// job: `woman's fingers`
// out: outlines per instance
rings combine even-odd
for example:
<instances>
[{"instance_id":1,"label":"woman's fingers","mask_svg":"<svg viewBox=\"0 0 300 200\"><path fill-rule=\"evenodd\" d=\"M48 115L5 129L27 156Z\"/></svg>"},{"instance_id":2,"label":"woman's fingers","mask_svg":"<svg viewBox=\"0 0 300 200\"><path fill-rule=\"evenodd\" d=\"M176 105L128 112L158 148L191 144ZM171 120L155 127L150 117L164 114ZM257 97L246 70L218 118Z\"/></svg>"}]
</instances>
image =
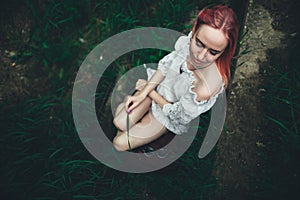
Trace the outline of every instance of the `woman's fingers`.
<instances>
[{"instance_id":1,"label":"woman's fingers","mask_svg":"<svg viewBox=\"0 0 300 200\"><path fill-rule=\"evenodd\" d=\"M136 103L135 96L131 96L127 97L127 99L125 103L125 108L126 112L130 113L138 104Z\"/></svg>"},{"instance_id":2,"label":"woman's fingers","mask_svg":"<svg viewBox=\"0 0 300 200\"><path fill-rule=\"evenodd\" d=\"M128 105L128 110L126 111L130 112L140 104L139 98L138 100L136 96L133 96L129 98L131 99L131 100Z\"/></svg>"},{"instance_id":3,"label":"woman's fingers","mask_svg":"<svg viewBox=\"0 0 300 200\"><path fill-rule=\"evenodd\" d=\"M144 100L143 96L139 95L134 95L136 96L128 96L126 101L125 104L125 109L128 113L132 111L135 108Z\"/></svg>"},{"instance_id":4,"label":"woman's fingers","mask_svg":"<svg viewBox=\"0 0 300 200\"><path fill-rule=\"evenodd\" d=\"M131 103L131 96L127 96L126 98L125 105L125 109L128 113L129 111L129 106Z\"/></svg>"}]
</instances>

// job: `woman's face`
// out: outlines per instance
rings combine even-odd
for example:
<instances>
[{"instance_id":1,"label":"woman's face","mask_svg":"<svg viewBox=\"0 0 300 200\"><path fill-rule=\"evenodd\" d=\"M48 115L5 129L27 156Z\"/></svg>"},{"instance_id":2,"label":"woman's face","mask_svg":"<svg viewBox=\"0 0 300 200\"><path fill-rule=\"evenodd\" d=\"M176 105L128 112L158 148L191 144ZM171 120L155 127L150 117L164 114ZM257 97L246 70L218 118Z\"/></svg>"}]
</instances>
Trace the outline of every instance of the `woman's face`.
<instances>
[{"instance_id":1,"label":"woman's face","mask_svg":"<svg viewBox=\"0 0 300 200\"><path fill-rule=\"evenodd\" d=\"M193 33L193 36L191 40L190 47L190 60L192 65L196 68L201 68L206 67L215 62L217 58L219 58L224 51L227 46L228 42L224 34L221 30L217 29L215 29L207 25L201 25L196 33Z\"/></svg>"}]
</instances>

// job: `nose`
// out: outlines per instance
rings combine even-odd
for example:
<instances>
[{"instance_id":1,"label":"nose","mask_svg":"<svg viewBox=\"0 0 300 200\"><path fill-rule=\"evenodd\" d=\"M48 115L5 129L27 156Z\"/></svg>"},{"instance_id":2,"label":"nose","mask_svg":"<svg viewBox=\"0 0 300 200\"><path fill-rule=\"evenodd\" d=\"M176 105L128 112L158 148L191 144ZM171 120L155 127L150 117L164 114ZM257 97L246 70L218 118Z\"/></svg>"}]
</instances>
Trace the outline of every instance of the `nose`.
<instances>
[{"instance_id":1,"label":"nose","mask_svg":"<svg viewBox=\"0 0 300 200\"><path fill-rule=\"evenodd\" d=\"M202 60L206 55L208 51L208 49L206 48L204 48L198 52L198 54L197 59Z\"/></svg>"}]
</instances>

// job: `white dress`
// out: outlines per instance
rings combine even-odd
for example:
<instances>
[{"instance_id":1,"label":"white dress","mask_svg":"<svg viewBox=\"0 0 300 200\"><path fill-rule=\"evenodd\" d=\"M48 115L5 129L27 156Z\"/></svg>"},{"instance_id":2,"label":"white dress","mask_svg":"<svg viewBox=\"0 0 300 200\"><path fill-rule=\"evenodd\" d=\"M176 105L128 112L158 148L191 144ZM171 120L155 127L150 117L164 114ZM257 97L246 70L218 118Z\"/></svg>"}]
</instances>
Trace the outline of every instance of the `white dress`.
<instances>
[{"instance_id":1,"label":"white dress","mask_svg":"<svg viewBox=\"0 0 300 200\"><path fill-rule=\"evenodd\" d=\"M164 97L167 101L172 103L165 104L162 108L152 100L151 111L154 117L169 130L176 134L186 133L189 128L189 122L196 118L201 114L209 110L214 104L219 94L223 92L224 88L224 83L217 93L208 100L198 101L196 100L197 96L195 92L191 89L195 86L192 84L195 79L193 72L187 68L186 59L189 54L189 45L191 33L187 36L182 36L176 41L175 50L159 61L158 68L166 78L158 85L156 89L159 94ZM148 81L157 70L147 68Z\"/></svg>"}]
</instances>

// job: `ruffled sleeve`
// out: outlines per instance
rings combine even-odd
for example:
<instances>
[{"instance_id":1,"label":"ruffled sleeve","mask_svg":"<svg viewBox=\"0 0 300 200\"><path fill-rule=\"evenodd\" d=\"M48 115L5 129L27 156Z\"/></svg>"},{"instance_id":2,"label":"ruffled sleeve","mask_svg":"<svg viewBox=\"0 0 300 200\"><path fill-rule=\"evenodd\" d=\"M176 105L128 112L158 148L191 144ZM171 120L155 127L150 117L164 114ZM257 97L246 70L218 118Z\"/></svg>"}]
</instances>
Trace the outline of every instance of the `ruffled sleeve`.
<instances>
[{"instance_id":1,"label":"ruffled sleeve","mask_svg":"<svg viewBox=\"0 0 300 200\"><path fill-rule=\"evenodd\" d=\"M169 54L159 61L158 65L158 69L161 71L164 76L166 76L168 70L174 62L175 65L176 63L178 64L182 63L177 61L179 60L182 60L186 58L186 55L188 55L190 38L190 33L189 36L182 36L178 38L176 42L174 47L174 51L173 51Z\"/></svg>"},{"instance_id":2,"label":"ruffled sleeve","mask_svg":"<svg viewBox=\"0 0 300 200\"><path fill-rule=\"evenodd\" d=\"M207 112L214 104L219 93L208 100L204 100L199 102L195 100L195 93L191 92L191 90L189 90L186 94L181 97L179 101L172 104L170 103L164 105L162 109L163 113L168 117L171 123L172 124L180 130L188 131L186 127L192 120L196 118L201 114Z\"/></svg>"},{"instance_id":3,"label":"ruffled sleeve","mask_svg":"<svg viewBox=\"0 0 300 200\"><path fill-rule=\"evenodd\" d=\"M198 103L194 102L193 97L191 94L187 94L183 96L182 96L179 101L172 104L170 103L164 105L163 107L163 111L166 116L167 116L172 120L180 121L180 123L184 124L188 124L191 120L195 118L199 115L206 110L203 105L207 103L209 101L203 101Z\"/></svg>"},{"instance_id":4,"label":"ruffled sleeve","mask_svg":"<svg viewBox=\"0 0 300 200\"><path fill-rule=\"evenodd\" d=\"M166 76L168 70L172 63L172 59L174 52L171 53L167 55L159 61L158 65L158 69L162 72L163 76Z\"/></svg>"},{"instance_id":5,"label":"ruffled sleeve","mask_svg":"<svg viewBox=\"0 0 300 200\"><path fill-rule=\"evenodd\" d=\"M191 36L192 35L191 32L187 35L189 36L183 36L179 37L175 44L175 49L176 51L185 50L185 51L189 49L186 47L188 47L190 42Z\"/></svg>"}]
</instances>

